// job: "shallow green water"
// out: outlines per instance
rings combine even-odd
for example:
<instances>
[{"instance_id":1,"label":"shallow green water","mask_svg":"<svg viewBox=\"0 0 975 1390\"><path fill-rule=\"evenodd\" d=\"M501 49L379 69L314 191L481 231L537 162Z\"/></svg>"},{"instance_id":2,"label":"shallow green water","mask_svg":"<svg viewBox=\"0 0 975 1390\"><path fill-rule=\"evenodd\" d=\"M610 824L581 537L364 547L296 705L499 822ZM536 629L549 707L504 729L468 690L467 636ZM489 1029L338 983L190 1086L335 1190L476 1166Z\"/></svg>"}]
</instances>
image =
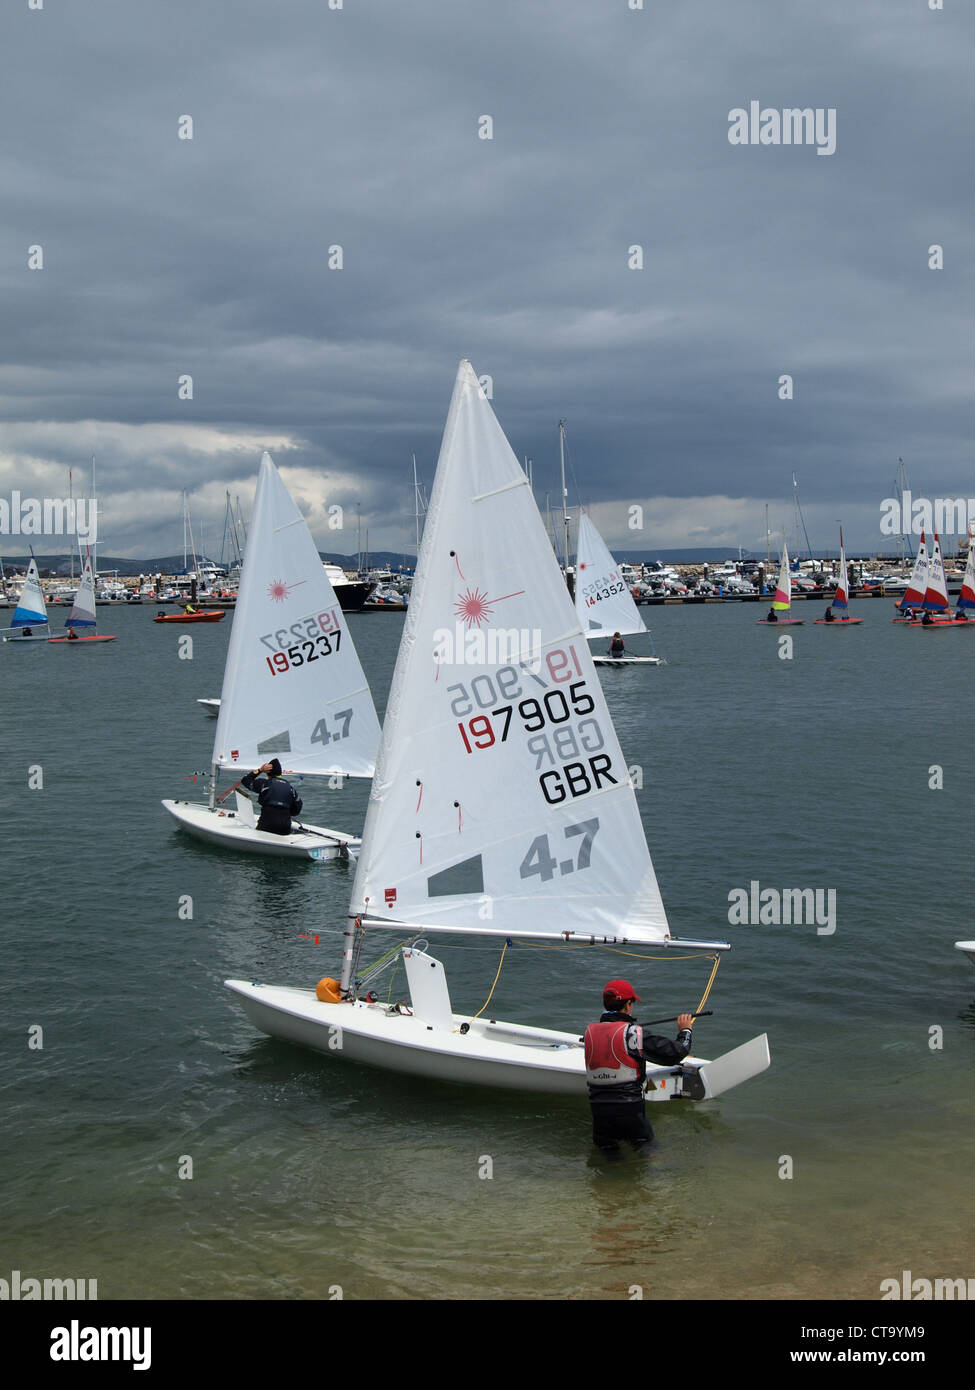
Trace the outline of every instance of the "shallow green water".
<instances>
[{"instance_id":1,"label":"shallow green water","mask_svg":"<svg viewBox=\"0 0 975 1390\"><path fill-rule=\"evenodd\" d=\"M795 659L778 659L778 634L754 625L754 606L649 609L664 668L602 673L627 760L644 770L640 806L673 929L733 940L709 1002L716 1012L695 1031L695 1050L712 1055L768 1030L774 1063L768 1073L709 1107L652 1107L659 1142L652 1157L609 1166L591 1156L587 1104L430 1085L320 1058L255 1034L221 983L228 975L305 985L334 970L351 880L347 868L251 860L204 847L173 828L159 800L195 792L187 777L207 765L214 728L194 700L218 693L230 622L194 630L194 660L177 659L178 629L153 627L151 609L99 610L99 624L121 640L82 651L42 646L0 652L3 705L3 924L0 1272L97 1278L100 1298L325 1298L340 1285L346 1298L622 1298L637 1283L653 1298L879 1297L881 1280L908 1268L924 1276L968 1277L975 1094L975 970L952 943L975 934L967 827L975 754L969 731L975 636L906 630L889 624L891 604L871 601L857 630L794 629ZM707 977L700 961L653 966L601 952L519 949L509 952L491 1012L553 1027L580 1028L598 1012L601 982L620 973L636 981L648 1018L695 1006ZM728 925L729 891L750 885L836 890L836 927ZM438 943L457 1009L478 1008L495 974L498 947ZM403 621L397 614L354 617L355 638L381 709ZM303 791L310 819L359 830L368 787ZM28 790L28 766L43 767L43 790ZM928 789L931 766L943 767L944 790ZM31 1026L43 1027L43 1050L27 1047ZM193 897L193 920L177 914L184 894ZM928 1047L933 1026L944 1030L941 1050Z\"/></svg>"}]
</instances>

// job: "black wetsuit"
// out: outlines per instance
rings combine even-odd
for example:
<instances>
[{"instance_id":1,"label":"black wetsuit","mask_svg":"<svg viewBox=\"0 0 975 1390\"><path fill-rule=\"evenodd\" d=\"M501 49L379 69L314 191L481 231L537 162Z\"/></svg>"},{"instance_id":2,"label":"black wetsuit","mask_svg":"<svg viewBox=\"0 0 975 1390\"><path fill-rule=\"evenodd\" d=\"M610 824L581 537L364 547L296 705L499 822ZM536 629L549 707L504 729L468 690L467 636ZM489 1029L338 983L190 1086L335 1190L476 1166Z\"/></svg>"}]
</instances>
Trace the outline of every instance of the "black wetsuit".
<instances>
[{"instance_id":1,"label":"black wetsuit","mask_svg":"<svg viewBox=\"0 0 975 1390\"><path fill-rule=\"evenodd\" d=\"M243 786L257 794L262 813L257 824L257 829L280 835L289 835L292 829L291 817L300 813L303 803L287 780L279 776L266 777L256 772L245 774L241 781Z\"/></svg>"},{"instance_id":2,"label":"black wetsuit","mask_svg":"<svg viewBox=\"0 0 975 1390\"><path fill-rule=\"evenodd\" d=\"M617 1151L620 1138L627 1140L636 1147L653 1140L654 1135L646 1113L643 1091L647 1060L661 1065L678 1064L691 1051L691 1030L680 1030L675 1041L659 1035L642 1032L642 1049L638 1054L627 1047L627 1052L637 1060L637 1066L632 1079L618 1085L606 1086L589 1086L589 1098L593 1121L593 1143L605 1151ZM621 1012L607 1012L600 1015L599 1023L624 1023L639 1026L638 1021Z\"/></svg>"}]
</instances>

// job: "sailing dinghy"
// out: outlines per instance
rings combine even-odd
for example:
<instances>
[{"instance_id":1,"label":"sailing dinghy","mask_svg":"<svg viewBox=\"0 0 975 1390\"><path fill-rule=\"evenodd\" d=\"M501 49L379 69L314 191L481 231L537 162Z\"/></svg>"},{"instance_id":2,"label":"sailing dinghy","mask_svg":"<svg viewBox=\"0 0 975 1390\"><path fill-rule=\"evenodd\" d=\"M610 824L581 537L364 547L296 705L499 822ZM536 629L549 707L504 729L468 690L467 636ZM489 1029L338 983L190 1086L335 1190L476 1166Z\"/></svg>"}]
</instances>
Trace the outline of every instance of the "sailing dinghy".
<instances>
[{"instance_id":1,"label":"sailing dinghy","mask_svg":"<svg viewBox=\"0 0 975 1390\"><path fill-rule=\"evenodd\" d=\"M51 637L49 642L75 646L85 643L109 642L118 639L113 635L97 635L95 592L91 561L89 557L86 562L83 574L70 612L63 625L74 635L69 637Z\"/></svg>"},{"instance_id":2,"label":"sailing dinghy","mask_svg":"<svg viewBox=\"0 0 975 1390\"><path fill-rule=\"evenodd\" d=\"M239 776L277 757L286 776L372 777L379 738L379 724L372 698L342 610L303 517L266 452L262 459L249 542L231 632L212 757L209 801L207 805L165 799L162 806L191 834L218 845L248 852L321 861L344 855L360 844L356 836L314 825L298 825L286 836L258 830L251 801L238 792L234 811L216 804L218 770L233 769Z\"/></svg>"},{"instance_id":3,"label":"sailing dinghy","mask_svg":"<svg viewBox=\"0 0 975 1390\"><path fill-rule=\"evenodd\" d=\"M863 619L851 617L849 613L849 584L842 533L842 528L840 534L840 571L836 590L830 606L834 614L832 618L816 619L814 625L839 626L848 626L861 624Z\"/></svg>"},{"instance_id":4,"label":"sailing dinghy","mask_svg":"<svg viewBox=\"0 0 975 1390\"><path fill-rule=\"evenodd\" d=\"M21 593L9 628L0 633L4 642L50 641L49 621L37 565L32 552ZM35 628L43 628L44 632L36 633Z\"/></svg>"},{"instance_id":5,"label":"sailing dinghy","mask_svg":"<svg viewBox=\"0 0 975 1390\"><path fill-rule=\"evenodd\" d=\"M618 633L622 638L638 634L647 636L651 655L639 655L628 651L621 657L612 657L609 652L592 654L595 665L619 667L643 664L660 665L662 660L654 652L652 638L641 618L629 588L623 580L615 560L589 516L583 511L580 515L577 549L575 596L577 616L586 638L610 641Z\"/></svg>"},{"instance_id":6,"label":"sailing dinghy","mask_svg":"<svg viewBox=\"0 0 975 1390\"><path fill-rule=\"evenodd\" d=\"M926 584L922 601L919 606L930 619L926 622L922 619L915 618L910 622L911 626L930 628L954 627L954 620L950 611L950 602L939 537L935 532L932 555L927 570Z\"/></svg>"},{"instance_id":7,"label":"sailing dinghy","mask_svg":"<svg viewBox=\"0 0 975 1390\"><path fill-rule=\"evenodd\" d=\"M757 619L758 625L801 625L805 620L789 616L791 608L791 575L786 543L784 544L780 569L775 595L771 607L776 614L776 618Z\"/></svg>"},{"instance_id":8,"label":"sailing dinghy","mask_svg":"<svg viewBox=\"0 0 975 1390\"><path fill-rule=\"evenodd\" d=\"M557 944L703 951L715 961L728 943L672 938L632 785L578 617L523 473L468 362L457 374L386 715L345 934L341 977L309 990L227 979L250 1021L266 1033L340 1058L427 1078L505 1088L586 1096L584 1055L579 1030L570 1033L453 1012L443 965L429 953L427 938L440 932ZM648 1100L709 1099L769 1066L768 1039L763 1035L710 1063L692 1056L676 1067L648 1067ZM376 972L358 969L364 939L393 930L411 939L389 956L404 964L410 1000L386 1006L358 990ZM581 1017L590 1015L602 983L602 972L580 1002Z\"/></svg>"},{"instance_id":9,"label":"sailing dinghy","mask_svg":"<svg viewBox=\"0 0 975 1390\"><path fill-rule=\"evenodd\" d=\"M923 602L927 582L928 560L925 534L922 530L919 548L905 594L894 604L899 613L891 622L906 624L912 622L914 611L920 608Z\"/></svg>"}]
</instances>

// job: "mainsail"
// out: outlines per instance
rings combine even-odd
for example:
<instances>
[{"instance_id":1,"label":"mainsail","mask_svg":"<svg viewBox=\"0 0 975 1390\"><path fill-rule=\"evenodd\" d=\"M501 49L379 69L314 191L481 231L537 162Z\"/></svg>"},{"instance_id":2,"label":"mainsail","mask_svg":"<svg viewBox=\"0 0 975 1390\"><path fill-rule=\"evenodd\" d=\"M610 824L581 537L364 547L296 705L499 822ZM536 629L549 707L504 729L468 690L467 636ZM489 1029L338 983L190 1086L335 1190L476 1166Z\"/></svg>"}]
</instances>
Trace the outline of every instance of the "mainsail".
<instances>
[{"instance_id":1,"label":"mainsail","mask_svg":"<svg viewBox=\"0 0 975 1390\"><path fill-rule=\"evenodd\" d=\"M966 567L957 604L957 609L975 609L975 543L970 538Z\"/></svg>"},{"instance_id":2,"label":"mainsail","mask_svg":"<svg viewBox=\"0 0 975 1390\"><path fill-rule=\"evenodd\" d=\"M595 526L586 513L580 513L575 582L575 597L577 614L584 633L589 639L611 637L618 632L622 635L645 633L646 629L629 589L621 576L618 566Z\"/></svg>"},{"instance_id":3,"label":"mainsail","mask_svg":"<svg viewBox=\"0 0 975 1390\"><path fill-rule=\"evenodd\" d=\"M372 698L344 616L304 518L283 483L269 455L264 452L227 657L213 756L214 766L252 768L277 757L288 773L372 776L380 727Z\"/></svg>"},{"instance_id":4,"label":"mainsail","mask_svg":"<svg viewBox=\"0 0 975 1390\"><path fill-rule=\"evenodd\" d=\"M791 606L791 579L787 549L784 543L780 571L776 591L772 604L772 608L777 611L788 611Z\"/></svg>"},{"instance_id":5,"label":"mainsail","mask_svg":"<svg viewBox=\"0 0 975 1390\"><path fill-rule=\"evenodd\" d=\"M91 562L89 558L86 562L83 574L70 612L63 626L70 628L94 628L96 624L95 593Z\"/></svg>"},{"instance_id":6,"label":"mainsail","mask_svg":"<svg viewBox=\"0 0 975 1390\"><path fill-rule=\"evenodd\" d=\"M840 538L841 542L840 549L840 572L836 590L831 606L835 609L840 609L844 613L848 612L849 589L847 569L841 529Z\"/></svg>"},{"instance_id":7,"label":"mainsail","mask_svg":"<svg viewBox=\"0 0 975 1390\"><path fill-rule=\"evenodd\" d=\"M19 600L11 622L11 628L45 625L49 622L44 597L40 582L38 567L32 554Z\"/></svg>"},{"instance_id":8,"label":"mainsail","mask_svg":"<svg viewBox=\"0 0 975 1390\"><path fill-rule=\"evenodd\" d=\"M583 633L527 482L468 361L460 365L450 406L407 618L391 688L352 897L351 914L371 920L457 930L552 936L578 932L652 943L670 935L630 778Z\"/></svg>"},{"instance_id":9,"label":"mainsail","mask_svg":"<svg viewBox=\"0 0 975 1390\"><path fill-rule=\"evenodd\" d=\"M927 573L925 589L921 606L927 611L945 612L949 605L949 600L939 538L935 532L933 552Z\"/></svg>"},{"instance_id":10,"label":"mainsail","mask_svg":"<svg viewBox=\"0 0 975 1390\"><path fill-rule=\"evenodd\" d=\"M928 562L925 534L922 530L920 545L908 586L901 600L896 606L902 609L920 607L923 602L927 582Z\"/></svg>"}]
</instances>

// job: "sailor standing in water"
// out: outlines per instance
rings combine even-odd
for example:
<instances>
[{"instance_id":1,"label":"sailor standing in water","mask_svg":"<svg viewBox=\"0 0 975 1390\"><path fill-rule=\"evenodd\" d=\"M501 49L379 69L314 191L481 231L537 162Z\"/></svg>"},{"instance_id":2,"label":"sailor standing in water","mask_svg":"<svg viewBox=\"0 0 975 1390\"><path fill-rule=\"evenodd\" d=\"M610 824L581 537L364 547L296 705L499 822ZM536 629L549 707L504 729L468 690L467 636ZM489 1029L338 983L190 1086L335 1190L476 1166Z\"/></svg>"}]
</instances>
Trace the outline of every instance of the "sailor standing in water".
<instances>
[{"instance_id":1,"label":"sailor standing in water","mask_svg":"<svg viewBox=\"0 0 975 1390\"><path fill-rule=\"evenodd\" d=\"M303 803L297 796L291 784L283 776L280 761L276 758L242 777L241 784L256 794L262 811L256 829L280 835L289 835L292 830L291 817L300 814Z\"/></svg>"},{"instance_id":2,"label":"sailor standing in water","mask_svg":"<svg viewBox=\"0 0 975 1390\"><path fill-rule=\"evenodd\" d=\"M605 1153L619 1152L619 1139L626 1139L637 1151L654 1138L646 1113L643 1091L647 1061L665 1065L678 1063L691 1052L692 1014L678 1016L679 1031L675 1042L658 1035L647 1034L632 1018L633 1002L642 1002L628 981L617 979L608 982L603 991L604 1012L597 1023L588 1025L584 1038L586 1071L590 1104L593 1120L593 1143Z\"/></svg>"}]
</instances>

